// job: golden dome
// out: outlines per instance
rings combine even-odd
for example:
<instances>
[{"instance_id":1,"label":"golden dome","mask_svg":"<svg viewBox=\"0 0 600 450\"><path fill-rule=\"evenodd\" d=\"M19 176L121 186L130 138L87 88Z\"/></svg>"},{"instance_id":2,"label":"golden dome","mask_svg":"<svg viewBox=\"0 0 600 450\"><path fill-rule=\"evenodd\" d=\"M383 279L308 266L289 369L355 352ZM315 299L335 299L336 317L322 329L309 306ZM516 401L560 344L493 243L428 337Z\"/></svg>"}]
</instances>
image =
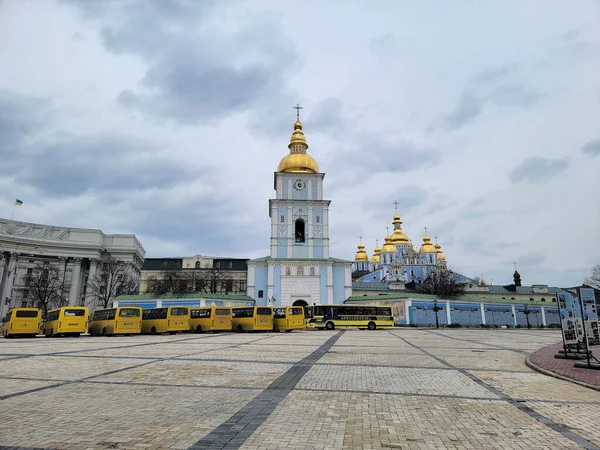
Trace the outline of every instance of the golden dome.
<instances>
[{"instance_id":1,"label":"golden dome","mask_svg":"<svg viewBox=\"0 0 600 450\"><path fill-rule=\"evenodd\" d=\"M290 143L288 146L290 153L281 160L278 166L277 172L310 173L319 173L318 163L311 156L306 153L308 147L302 128L302 124L298 119L294 124L294 131L290 139Z\"/></svg>"},{"instance_id":2,"label":"golden dome","mask_svg":"<svg viewBox=\"0 0 600 450\"><path fill-rule=\"evenodd\" d=\"M423 243L420 248L419 252L422 253L435 253L436 251L435 247L431 244L431 240L426 234L423 238Z\"/></svg>"},{"instance_id":3,"label":"golden dome","mask_svg":"<svg viewBox=\"0 0 600 450\"><path fill-rule=\"evenodd\" d=\"M365 246L361 243L359 243L358 248L358 250L355 256L355 261L360 262L364 261L368 262L368 254L364 251Z\"/></svg>"},{"instance_id":4,"label":"golden dome","mask_svg":"<svg viewBox=\"0 0 600 450\"><path fill-rule=\"evenodd\" d=\"M382 248L381 251L383 253L397 252L397 251L396 247L392 244L391 243L391 236L387 235L386 235L385 239L385 243Z\"/></svg>"},{"instance_id":5,"label":"golden dome","mask_svg":"<svg viewBox=\"0 0 600 450\"><path fill-rule=\"evenodd\" d=\"M437 260L440 261L446 261L446 258L444 254L441 250L441 246L436 242L436 243L434 246L435 249L437 253Z\"/></svg>"},{"instance_id":6,"label":"golden dome","mask_svg":"<svg viewBox=\"0 0 600 450\"><path fill-rule=\"evenodd\" d=\"M379 263L380 261L380 256L381 250L377 245L374 250L374 254L371 260L372 263Z\"/></svg>"},{"instance_id":7,"label":"golden dome","mask_svg":"<svg viewBox=\"0 0 600 450\"><path fill-rule=\"evenodd\" d=\"M393 220L394 229L393 233L391 237L391 242L393 245L408 244L409 240L408 236L402 231L400 217L397 211Z\"/></svg>"}]
</instances>

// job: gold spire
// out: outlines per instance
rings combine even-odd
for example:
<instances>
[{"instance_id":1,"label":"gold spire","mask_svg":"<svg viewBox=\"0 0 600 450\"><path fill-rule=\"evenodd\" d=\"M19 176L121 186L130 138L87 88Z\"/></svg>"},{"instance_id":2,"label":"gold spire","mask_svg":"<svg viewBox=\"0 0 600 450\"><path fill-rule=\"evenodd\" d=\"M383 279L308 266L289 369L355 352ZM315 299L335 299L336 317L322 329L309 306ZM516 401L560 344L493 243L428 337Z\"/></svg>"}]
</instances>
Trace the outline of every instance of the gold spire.
<instances>
[{"instance_id":1,"label":"gold spire","mask_svg":"<svg viewBox=\"0 0 600 450\"><path fill-rule=\"evenodd\" d=\"M390 253L397 252L397 251L396 247L392 244L391 243L391 236L390 236L386 234L385 240L385 244L383 246L381 250L382 253Z\"/></svg>"},{"instance_id":2,"label":"gold spire","mask_svg":"<svg viewBox=\"0 0 600 450\"><path fill-rule=\"evenodd\" d=\"M380 261L380 256L381 250L378 245L378 240L376 240L376 246L374 250L374 254L371 260L372 263L379 263Z\"/></svg>"},{"instance_id":3,"label":"gold spire","mask_svg":"<svg viewBox=\"0 0 600 450\"><path fill-rule=\"evenodd\" d=\"M435 247L431 244L431 240L426 233L423 238L423 243L420 248L419 252L422 253L435 253L436 251Z\"/></svg>"},{"instance_id":4,"label":"gold spire","mask_svg":"<svg viewBox=\"0 0 600 450\"><path fill-rule=\"evenodd\" d=\"M391 237L391 243L394 245L398 245L403 244L405 245L409 243L409 239L407 235L403 232L401 227L402 223L399 215L396 210L393 220L394 231Z\"/></svg>"},{"instance_id":5,"label":"gold spire","mask_svg":"<svg viewBox=\"0 0 600 450\"><path fill-rule=\"evenodd\" d=\"M437 260L440 261L445 261L446 259L446 258L444 254L441 250L441 246L438 244L437 239L438 239L436 235L435 240L436 238L436 243L434 246L435 249L437 253Z\"/></svg>"},{"instance_id":6,"label":"gold spire","mask_svg":"<svg viewBox=\"0 0 600 450\"><path fill-rule=\"evenodd\" d=\"M355 256L355 261L357 262L361 262L365 261L368 262L368 255L365 251L365 247L361 240L360 242L359 240L358 250Z\"/></svg>"},{"instance_id":7,"label":"gold spire","mask_svg":"<svg viewBox=\"0 0 600 450\"><path fill-rule=\"evenodd\" d=\"M307 173L319 173L318 163L311 156L306 153L308 147L305 136L302 130L303 126L299 119L299 109L303 109L298 105L294 109L297 109L297 119L294 125L294 131L290 139L290 143L288 147L291 152L280 161L277 171L282 172Z\"/></svg>"}]
</instances>

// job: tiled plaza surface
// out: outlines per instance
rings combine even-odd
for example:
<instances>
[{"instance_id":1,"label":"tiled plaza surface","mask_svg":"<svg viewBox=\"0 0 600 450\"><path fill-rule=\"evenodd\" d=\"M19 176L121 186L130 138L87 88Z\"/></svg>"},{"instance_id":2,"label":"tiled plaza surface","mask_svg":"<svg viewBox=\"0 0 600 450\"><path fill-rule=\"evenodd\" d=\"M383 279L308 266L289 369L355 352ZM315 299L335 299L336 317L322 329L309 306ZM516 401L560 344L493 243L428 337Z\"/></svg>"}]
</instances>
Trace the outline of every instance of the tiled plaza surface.
<instances>
[{"instance_id":1,"label":"tiled plaza surface","mask_svg":"<svg viewBox=\"0 0 600 450\"><path fill-rule=\"evenodd\" d=\"M554 355L563 350L563 343L560 342L539 350L531 355L531 362L539 368L576 381L600 388L600 370L590 370L586 368L575 367L573 363L578 362L587 363L587 359L576 360L555 358ZM594 358L590 358L590 363L597 363L600 359L600 348L593 348L592 351Z\"/></svg>"},{"instance_id":2,"label":"tiled plaza surface","mask_svg":"<svg viewBox=\"0 0 600 450\"><path fill-rule=\"evenodd\" d=\"M30 449L264 449L549 449L600 448L600 392L534 372L525 365L525 356L560 339L559 332L547 330L427 329L399 328L386 331L300 331L291 333L187 334L160 336L0 339L0 450L11 448Z\"/></svg>"}]
</instances>

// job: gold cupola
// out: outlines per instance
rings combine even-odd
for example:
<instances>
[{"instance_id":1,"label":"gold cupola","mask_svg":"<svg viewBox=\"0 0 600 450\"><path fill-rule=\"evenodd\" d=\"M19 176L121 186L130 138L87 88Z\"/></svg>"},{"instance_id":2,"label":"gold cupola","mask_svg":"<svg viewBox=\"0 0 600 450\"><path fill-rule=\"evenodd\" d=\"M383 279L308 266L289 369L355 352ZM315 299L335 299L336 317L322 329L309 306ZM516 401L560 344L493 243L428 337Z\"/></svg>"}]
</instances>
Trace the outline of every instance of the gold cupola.
<instances>
[{"instance_id":1,"label":"gold cupola","mask_svg":"<svg viewBox=\"0 0 600 450\"><path fill-rule=\"evenodd\" d=\"M441 246L436 241L436 245L435 243L434 247L437 253L437 258L438 262L441 261L446 261L446 258L444 254L441 250Z\"/></svg>"},{"instance_id":2,"label":"gold cupola","mask_svg":"<svg viewBox=\"0 0 600 450\"><path fill-rule=\"evenodd\" d=\"M294 124L294 131L291 137L288 147L290 149L290 153L281 160L277 168L277 172L306 173L319 173L318 163L311 156L306 153L308 147L302 128L302 124L297 116L297 120Z\"/></svg>"},{"instance_id":3,"label":"gold cupola","mask_svg":"<svg viewBox=\"0 0 600 450\"><path fill-rule=\"evenodd\" d=\"M436 253L436 251L435 247L431 244L431 240L428 236L427 233L423 238L423 243L421 246L419 250L420 253Z\"/></svg>"},{"instance_id":4,"label":"gold cupola","mask_svg":"<svg viewBox=\"0 0 600 450\"><path fill-rule=\"evenodd\" d=\"M375 247L373 256L371 260L372 263L380 263L381 259L380 253L381 255L381 250L378 246L378 242L376 242L376 247Z\"/></svg>"},{"instance_id":5,"label":"gold cupola","mask_svg":"<svg viewBox=\"0 0 600 450\"><path fill-rule=\"evenodd\" d=\"M393 233L391 237L391 243L394 245L405 245L409 244L409 239L407 235L403 232L401 227L402 223L399 216L398 212L396 212L393 219L393 223L394 229Z\"/></svg>"},{"instance_id":6,"label":"gold cupola","mask_svg":"<svg viewBox=\"0 0 600 450\"><path fill-rule=\"evenodd\" d=\"M397 252L397 250L395 246L391 243L391 237L390 235L386 235L385 240L385 242L381 250L381 253L392 253Z\"/></svg>"},{"instance_id":7,"label":"gold cupola","mask_svg":"<svg viewBox=\"0 0 600 450\"><path fill-rule=\"evenodd\" d=\"M367 262L369 261L368 254L366 253L364 244L361 243L363 242L359 242L358 249L358 250L355 256L355 262Z\"/></svg>"}]
</instances>

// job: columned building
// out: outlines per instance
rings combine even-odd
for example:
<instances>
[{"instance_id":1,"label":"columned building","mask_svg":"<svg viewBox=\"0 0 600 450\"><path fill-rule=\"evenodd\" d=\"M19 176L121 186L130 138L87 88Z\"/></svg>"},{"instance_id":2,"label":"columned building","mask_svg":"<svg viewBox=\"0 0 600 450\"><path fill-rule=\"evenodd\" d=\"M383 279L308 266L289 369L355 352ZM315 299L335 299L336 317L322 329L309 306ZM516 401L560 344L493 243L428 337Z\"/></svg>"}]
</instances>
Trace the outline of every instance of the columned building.
<instances>
[{"instance_id":1,"label":"columned building","mask_svg":"<svg viewBox=\"0 0 600 450\"><path fill-rule=\"evenodd\" d=\"M248 261L248 296L254 298L257 305L272 305L276 306L342 303L352 293L351 262L330 257L329 252L330 233L329 226L329 208L331 201L323 198L323 181L326 174L320 173L317 163L307 152L308 147L302 128L299 118L294 125L294 130L288 146L290 153L282 159L274 176L275 199L269 200L269 212L271 223L270 256Z\"/></svg>"},{"instance_id":2,"label":"columned building","mask_svg":"<svg viewBox=\"0 0 600 450\"><path fill-rule=\"evenodd\" d=\"M56 268L61 275L60 302L71 305L84 305L92 308L96 306L87 290L88 279L92 279L101 268L103 263L113 259L130 266L130 272L139 283L140 270L144 261L145 250L134 234L104 234L101 230L95 229L69 228L14 221L0 218L0 317L11 308L27 305L37 307L28 282L34 269L40 265Z\"/></svg>"}]
</instances>

